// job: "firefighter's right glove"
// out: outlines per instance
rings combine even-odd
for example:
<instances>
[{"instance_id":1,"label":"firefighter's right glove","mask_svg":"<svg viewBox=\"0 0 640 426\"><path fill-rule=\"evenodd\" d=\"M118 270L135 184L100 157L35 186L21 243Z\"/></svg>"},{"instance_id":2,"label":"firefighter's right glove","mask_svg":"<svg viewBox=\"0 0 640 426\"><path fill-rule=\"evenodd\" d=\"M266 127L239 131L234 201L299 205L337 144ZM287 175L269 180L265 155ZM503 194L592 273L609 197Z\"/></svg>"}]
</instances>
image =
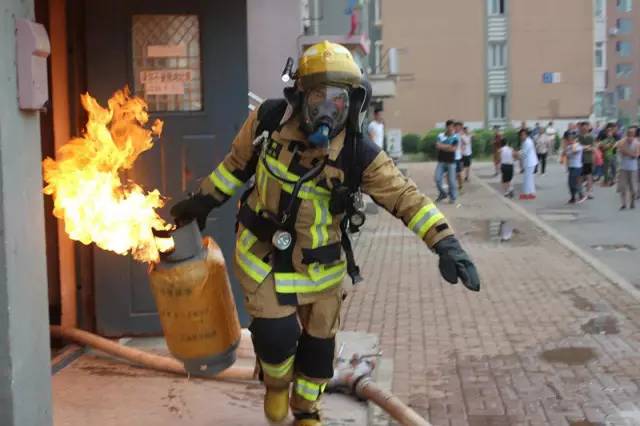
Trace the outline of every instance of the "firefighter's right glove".
<instances>
[{"instance_id":1,"label":"firefighter's right glove","mask_svg":"<svg viewBox=\"0 0 640 426\"><path fill-rule=\"evenodd\" d=\"M453 236L448 236L437 243L434 248L435 252L439 255L439 267L442 277L451 284L456 284L459 278L467 289L474 291L480 291L480 280L475 266L468 255L462 248L457 239Z\"/></svg>"},{"instance_id":2,"label":"firefighter's right glove","mask_svg":"<svg viewBox=\"0 0 640 426\"><path fill-rule=\"evenodd\" d=\"M188 198L177 203L171 208L170 213L178 227L185 225L194 220L196 220L201 231L205 228L207 217L213 208L217 206L218 204L214 198L210 195L199 193L192 195Z\"/></svg>"}]
</instances>

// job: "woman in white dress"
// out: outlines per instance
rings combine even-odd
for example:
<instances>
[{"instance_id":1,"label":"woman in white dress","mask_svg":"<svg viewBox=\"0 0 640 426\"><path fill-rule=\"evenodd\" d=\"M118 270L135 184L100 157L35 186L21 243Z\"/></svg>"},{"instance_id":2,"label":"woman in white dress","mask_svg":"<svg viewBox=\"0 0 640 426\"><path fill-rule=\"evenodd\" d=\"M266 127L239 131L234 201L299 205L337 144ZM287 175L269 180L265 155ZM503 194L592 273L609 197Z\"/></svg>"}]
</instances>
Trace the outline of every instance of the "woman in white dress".
<instances>
[{"instance_id":1,"label":"woman in white dress","mask_svg":"<svg viewBox=\"0 0 640 426\"><path fill-rule=\"evenodd\" d=\"M538 163L538 160L535 145L533 141L529 136L529 132L526 128L519 131L519 138L521 142L521 147L519 155L524 172L523 179L522 192L519 198L522 200L532 200L536 198L535 183L535 169Z\"/></svg>"}]
</instances>

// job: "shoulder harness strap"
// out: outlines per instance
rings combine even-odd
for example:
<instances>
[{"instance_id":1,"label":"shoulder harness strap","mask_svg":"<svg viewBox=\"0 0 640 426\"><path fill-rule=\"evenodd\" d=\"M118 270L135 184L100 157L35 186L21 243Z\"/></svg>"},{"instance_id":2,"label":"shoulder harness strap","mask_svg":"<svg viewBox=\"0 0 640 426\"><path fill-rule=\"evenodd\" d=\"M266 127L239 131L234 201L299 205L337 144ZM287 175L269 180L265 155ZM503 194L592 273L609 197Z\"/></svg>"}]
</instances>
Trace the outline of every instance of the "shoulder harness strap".
<instances>
[{"instance_id":1,"label":"shoulder harness strap","mask_svg":"<svg viewBox=\"0 0 640 426\"><path fill-rule=\"evenodd\" d=\"M284 115L287 107L287 101L284 99L268 99L260 105L257 113L258 125L255 133L255 137L260 136L265 130L270 134L277 130Z\"/></svg>"}]
</instances>

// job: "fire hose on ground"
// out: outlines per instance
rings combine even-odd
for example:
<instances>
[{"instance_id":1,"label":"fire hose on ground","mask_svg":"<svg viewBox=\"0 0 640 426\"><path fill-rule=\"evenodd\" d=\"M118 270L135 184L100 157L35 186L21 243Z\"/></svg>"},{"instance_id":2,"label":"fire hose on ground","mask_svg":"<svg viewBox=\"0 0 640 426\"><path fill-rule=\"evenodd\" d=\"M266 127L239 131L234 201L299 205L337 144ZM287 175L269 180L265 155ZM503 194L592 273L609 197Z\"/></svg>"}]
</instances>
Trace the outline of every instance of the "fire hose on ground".
<instances>
[{"instance_id":1,"label":"fire hose on ground","mask_svg":"<svg viewBox=\"0 0 640 426\"><path fill-rule=\"evenodd\" d=\"M363 400L370 400L384 410L395 420L406 426L431 426L428 422L394 395L382 389L371 379L370 375L375 364L364 357L355 356L350 360L340 360L335 373L329 384L329 388L353 395ZM94 348L112 356L123 359L139 366L155 370L184 376L189 375L179 360L170 357L152 354L135 348L124 346L108 339L99 336L76 328L64 328L60 326L50 326L50 331L52 336ZM252 380L256 378L254 368L237 366L232 366L215 376L214 380ZM241 339L246 341L248 335L244 332Z\"/></svg>"}]
</instances>

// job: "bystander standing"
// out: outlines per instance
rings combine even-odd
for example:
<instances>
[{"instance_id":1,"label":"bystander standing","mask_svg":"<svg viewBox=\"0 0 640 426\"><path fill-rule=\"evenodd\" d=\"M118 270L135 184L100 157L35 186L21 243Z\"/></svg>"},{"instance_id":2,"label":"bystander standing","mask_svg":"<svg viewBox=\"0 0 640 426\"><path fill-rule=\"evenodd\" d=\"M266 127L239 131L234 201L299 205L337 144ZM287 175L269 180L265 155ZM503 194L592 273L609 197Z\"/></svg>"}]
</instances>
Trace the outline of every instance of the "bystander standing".
<instances>
[{"instance_id":1,"label":"bystander standing","mask_svg":"<svg viewBox=\"0 0 640 426\"><path fill-rule=\"evenodd\" d=\"M435 174L435 179L439 194L436 200L436 203L447 198L447 193L443 186L443 178L446 173L448 180L448 194L450 199L450 203L455 203L457 197L456 184L456 172L455 153L459 142L458 137L454 131L454 121L449 119L446 123L446 130L438 136L438 142L436 143L437 155L437 164Z\"/></svg>"},{"instance_id":2,"label":"bystander standing","mask_svg":"<svg viewBox=\"0 0 640 426\"><path fill-rule=\"evenodd\" d=\"M630 202L629 207L635 209L635 200L638 189L638 159L640 156L640 143L636 137L636 127L628 127L626 137L617 143L617 148L620 159L618 183L618 189L621 199L621 205L620 210L627 209L627 198Z\"/></svg>"},{"instance_id":3,"label":"bystander standing","mask_svg":"<svg viewBox=\"0 0 640 426\"><path fill-rule=\"evenodd\" d=\"M462 158L463 162L464 174L464 181L468 183L472 161L473 150L472 152L473 137L466 125L463 129L461 144L462 142L462 152L463 156Z\"/></svg>"},{"instance_id":4,"label":"bystander standing","mask_svg":"<svg viewBox=\"0 0 640 426\"><path fill-rule=\"evenodd\" d=\"M587 199L583 194L582 187L580 184L580 178L582 174L583 160L583 146L579 143L576 142L576 136L575 132L569 131L564 135L566 143L564 149L564 153L567 160L568 178L568 184L571 197L568 204L582 203Z\"/></svg>"},{"instance_id":5,"label":"bystander standing","mask_svg":"<svg viewBox=\"0 0 640 426\"><path fill-rule=\"evenodd\" d=\"M381 149L384 149L384 126L382 109L377 107L374 111L374 119L369 123L368 127L368 131L369 139L374 143Z\"/></svg>"},{"instance_id":6,"label":"bystander standing","mask_svg":"<svg viewBox=\"0 0 640 426\"><path fill-rule=\"evenodd\" d=\"M500 158L501 178L503 193L505 197L513 198L514 192L512 183L514 167L514 152L505 139L501 140L501 147L499 151Z\"/></svg>"},{"instance_id":7,"label":"bystander standing","mask_svg":"<svg viewBox=\"0 0 640 426\"><path fill-rule=\"evenodd\" d=\"M582 161L583 161L581 181L581 185L586 186L587 199L593 199L593 161L594 139L589 130L589 122L582 122L579 126L580 135L578 139L583 148Z\"/></svg>"},{"instance_id":8,"label":"bystander standing","mask_svg":"<svg viewBox=\"0 0 640 426\"><path fill-rule=\"evenodd\" d=\"M546 172L547 158L549 152L552 148L555 142L555 133L548 128L536 139L536 152L538 157L541 175L544 175ZM536 173L538 169L538 166L536 166Z\"/></svg>"},{"instance_id":9,"label":"bystander standing","mask_svg":"<svg viewBox=\"0 0 640 426\"><path fill-rule=\"evenodd\" d=\"M522 200L532 200L536 198L535 179L534 171L538 161L534 143L530 137L527 129L521 129L518 133L521 144L519 155L524 174L523 179L522 192L519 198Z\"/></svg>"}]
</instances>

